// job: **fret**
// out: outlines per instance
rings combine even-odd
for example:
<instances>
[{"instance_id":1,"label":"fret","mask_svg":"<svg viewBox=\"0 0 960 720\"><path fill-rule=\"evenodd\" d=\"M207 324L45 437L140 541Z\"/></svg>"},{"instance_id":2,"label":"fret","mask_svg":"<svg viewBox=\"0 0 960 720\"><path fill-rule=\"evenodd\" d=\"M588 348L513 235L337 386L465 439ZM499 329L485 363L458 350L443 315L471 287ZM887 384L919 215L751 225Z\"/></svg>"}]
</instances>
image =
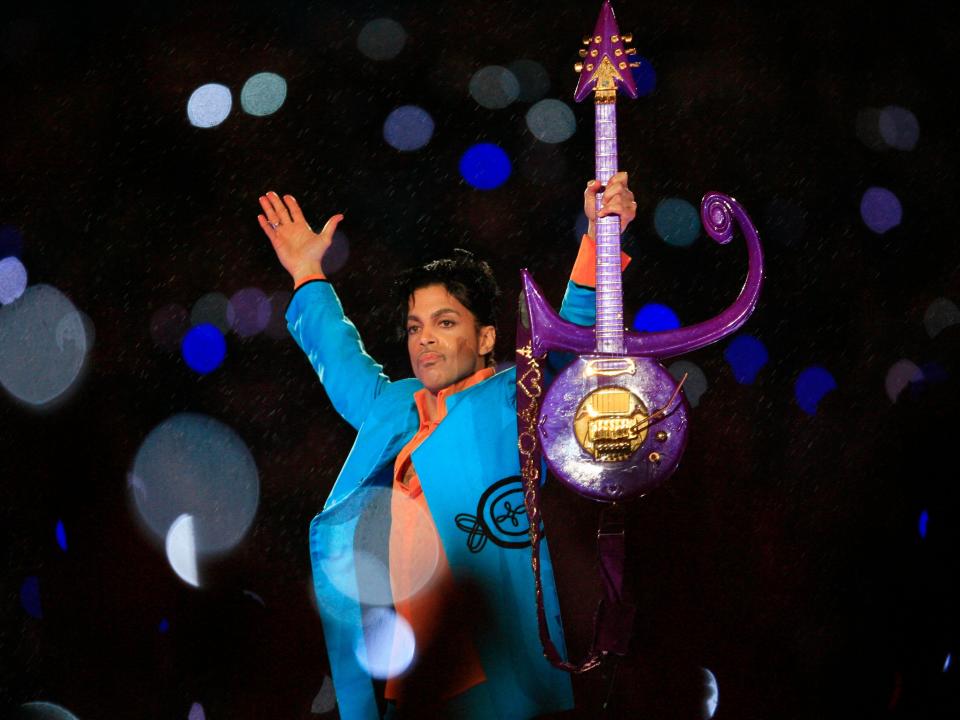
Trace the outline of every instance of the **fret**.
<instances>
[{"instance_id":1,"label":"fret","mask_svg":"<svg viewBox=\"0 0 960 720\"><path fill-rule=\"evenodd\" d=\"M620 272L620 229L618 216L598 218L596 234L596 329L597 351L607 353L622 353L624 349L624 336L621 277ZM618 156L617 152L615 103L595 104L595 156L596 178L605 185L616 172ZM602 192L596 198L598 210L602 202Z\"/></svg>"}]
</instances>

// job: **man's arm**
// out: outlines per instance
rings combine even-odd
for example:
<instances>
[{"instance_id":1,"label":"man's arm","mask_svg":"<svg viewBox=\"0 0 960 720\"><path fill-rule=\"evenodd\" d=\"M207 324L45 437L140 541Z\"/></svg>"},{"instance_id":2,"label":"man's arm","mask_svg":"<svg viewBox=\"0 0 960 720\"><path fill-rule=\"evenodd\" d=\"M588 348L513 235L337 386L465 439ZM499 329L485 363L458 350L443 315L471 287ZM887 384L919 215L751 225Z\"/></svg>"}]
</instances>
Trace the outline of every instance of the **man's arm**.
<instances>
[{"instance_id":1,"label":"man's arm","mask_svg":"<svg viewBox=\"0 0 960 720\"><path fill-rule=\"evenodd\" d=\"M331 244L336 227L343 218L341 214L331 216L319 234L313 232L294 197L288 194L282 199L275 193L271 192L259 199L264 213L258 216L259 223L272 244L281 263L293 278L295 290L286 313L289 331L310 361L335 409L355 428L359 429L376 398L390 382L379 365L366 353L356 327L345 316L338 297L322 272L322 258Z\"/></svg>"},{"instance_id":2,"label":"man's arm","mask_svg":"<svg viewBox=\"0 0 960 720\"><path fill-rule=\"evenodd\" d=\"M579 325L590 326L595 324L596 309L594 292L596 284L595 264L596 250L595 242L597 217L617 214L620 218L621 233L636 216L637 203L627 184L627 173L621 172L611 177L606 187L601 186L596 180L589 181L584 192L584 212L588 220L588 232L582 239L580 249L572 271L559 313L562 318ZM621 252L621 271L625 269L631 260L627 254ZM601 207L598 212L596 205L597 194L603 192Z\"/></svg>"}]
</instances>

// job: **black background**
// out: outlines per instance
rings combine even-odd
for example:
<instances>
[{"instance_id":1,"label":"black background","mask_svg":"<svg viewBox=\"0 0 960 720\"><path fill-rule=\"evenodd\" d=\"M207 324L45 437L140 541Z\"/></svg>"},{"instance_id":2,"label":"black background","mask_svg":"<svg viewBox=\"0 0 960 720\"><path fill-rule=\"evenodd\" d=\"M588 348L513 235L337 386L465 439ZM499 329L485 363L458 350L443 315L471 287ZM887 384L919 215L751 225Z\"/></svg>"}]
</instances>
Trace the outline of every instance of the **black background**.
<instances>
[{"instance_id":1,"label":"black background","mask_svg":"<svg viewBox=\"0 0 960 720\"><path fill-rule=\"evenodd\" d=\"M574 225L593 165L590 105L575 106L579 129L567 143L544 146L526 128L522 101L500 111L479 107L466 90L476 69L529 57L548 69L552 96L571 104L579 39L593 28L599 2L453 2L128 4L117 10L36 2L18 7L2 25L3 129L0 138L0 222L19 229L30 282L56 285L92 320L97 338L83 382L66 401L43 413L0 398L0 539L4 572L0 634L0 697L4 712L32 699L57 701L81 718L183 718L200 701L208 718L306 718L328 668L310 587L306 526L323 503L352 440L293 340L228 336L227 359L217 371L201 377L150 338L150 317L159 307L250 287L288 291L290 282L256 223L259 193L294 192L313 224L341 210L352 255L333 281L372 353L395 378L410 372L387 317L386 281L395 271L464 246L489 259L504 289L499 355L509 356L519 267L529 267L557 304L576 251ZM764 342L771 359L752 385L737 384L718 344L686 357L702 368L711 386L691 416L691 438L682 466L668 484L630 507L630 576L638 592L639 616L630 656L621 661L610 695L610 717L700 718L704 689L699 667L710 668L719 684L718 719L956 717L960 707L955 667L942 668L957 645L958 496L955 458L959 327L929 338L921 320L931 300L960 298L956 228L957 28L940 3L617 3L620 27L659 73L653 95L619 104L620 158L640 206L627 246L636 259L624 279L627 315L651 300L668 303L686 324L712 317L733 300L746 272L742 245L670 247L653 232L653 210L665 196L697 201L709 189L731 193L751 212L766 247L766 286L746 331ZM126 475L141 441L157 423L182 410L209 414L234 428L253 452L260 474L261 506L242 545L204 568L204 588L189 588L172 573L161 549L139 529L127 498ZM556 566L569 648L578 657L588 644L596 592L592 564L597 507L551 486L545 512ZM892 104L909 108L920 121L920 141L912 152L873 149L857 138L858 112ZM456 163L468 146L480 141L501 144L515 167L509 182L492 192L473 189L460 178ZM421 151L400 154L382 140L382 123L391 110L406 103L422 106L437 122L433 140ZM288 80L287 102L269 118L246 116L235 101L246 78L266 69ZM222 126L197 130L186 121L186 102L194 88L209 81L230 86L236 106ZM366 22L385 15L403 24L409 39L395 60L375 63L357 51L357 35ZM889 187L903 203L903 223L882 236L869 231L859 217L859 198L871 186ZM899 358L942 366L946 380L912 384L893 404L884 391L886 372ZM813 364L826 367L838 383L812 416L799 409L792 391L799 372ZM579 717L596 717L609 685L609 669L574 680ZM19 588L27 576L39 577L44 618L31 618L20 605ZM58 519L68 528L69 552L58 549L53 532ZM927 509L930 531L921 539L917 518Z\"/></svg>"}]
</instances>

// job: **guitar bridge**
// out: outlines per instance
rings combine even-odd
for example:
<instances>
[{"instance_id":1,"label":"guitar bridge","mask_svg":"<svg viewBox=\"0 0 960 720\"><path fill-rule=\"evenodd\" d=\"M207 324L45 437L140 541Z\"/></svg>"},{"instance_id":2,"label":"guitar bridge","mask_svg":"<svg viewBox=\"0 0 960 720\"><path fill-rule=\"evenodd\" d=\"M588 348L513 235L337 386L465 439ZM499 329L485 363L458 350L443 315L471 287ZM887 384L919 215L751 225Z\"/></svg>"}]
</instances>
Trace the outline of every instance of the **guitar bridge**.
<instances>
[{"instance_id":1,"label":"guitar bridge","mask_svg":"<svg viewBox=\"0 0 960 720\"><path fill-rule=\"evenodd\" d=\"M628 390L618 387L604 387L593 391L581 402L574 419L574 434L582 448L599 462L616 462L626 460L638 450L646 438L649 425L647 410L637 396Z\"/></svg>"}]
</instances>

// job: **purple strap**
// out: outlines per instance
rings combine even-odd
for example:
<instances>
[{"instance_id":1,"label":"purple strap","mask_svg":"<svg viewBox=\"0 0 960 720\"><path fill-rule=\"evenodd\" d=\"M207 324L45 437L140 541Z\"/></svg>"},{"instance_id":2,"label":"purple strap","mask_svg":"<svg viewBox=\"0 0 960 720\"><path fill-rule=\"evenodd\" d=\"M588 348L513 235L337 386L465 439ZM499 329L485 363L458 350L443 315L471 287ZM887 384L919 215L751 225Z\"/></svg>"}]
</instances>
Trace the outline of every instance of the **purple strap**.
<instances>
[{"instance_id":1,"label":"purple strap","mask_svg":"<svg viewBox=\"0 0 960 720\"><path fill-rule=\"evenodd\" d=\"M518 443L524 489L524 500L529 521L539 633L545 656L555 667L576 674L588 671L598 666L603 656L609 654L626 655L636 609L626 596L623 582L625 553L623 508L617 505L606 506L602 512L598 534L598 548L603 594L595 616L593 644L587 657L578 664L565 661L551 639L545 613L540 564L540 545L543 535L539 493L541 467L541 451L536 429L544 390L542 364L544 357L534 357L525 298L521 295L520 320L517 327L517 397Z\"/></svg>"}]
</instances>

